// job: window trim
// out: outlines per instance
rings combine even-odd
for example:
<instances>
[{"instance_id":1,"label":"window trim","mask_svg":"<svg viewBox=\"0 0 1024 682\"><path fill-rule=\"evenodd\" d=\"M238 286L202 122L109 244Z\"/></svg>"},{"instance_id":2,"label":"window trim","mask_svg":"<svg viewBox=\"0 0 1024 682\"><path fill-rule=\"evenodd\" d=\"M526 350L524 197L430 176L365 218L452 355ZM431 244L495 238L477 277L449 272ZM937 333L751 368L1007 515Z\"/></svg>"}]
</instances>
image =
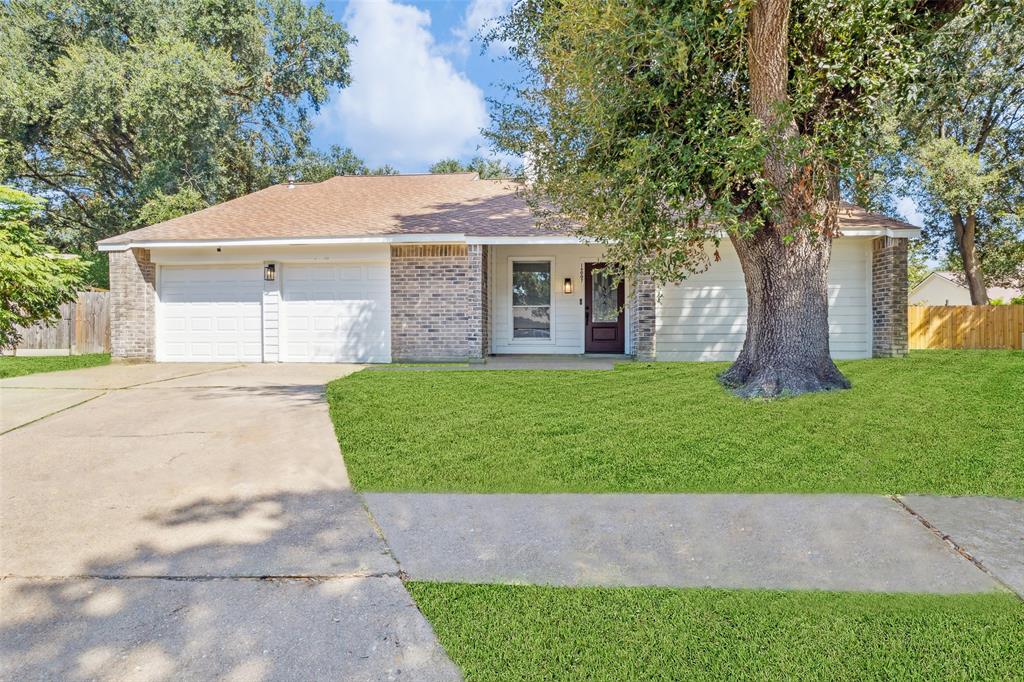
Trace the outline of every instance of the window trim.
<instances>
[{"instance_id":1,"label":"window trim","mask_svg":"<svg viewBox=\"0 0 1024 682\"><path fill-rule=\"evenodd\" d=\"M508 289L507 293L508 311L507 317L509 340L510 345L520 344L545 346L550 345L555 345L556 312L554 288L555 272L555 258L551 256L513 255L507 257L507 275ZM514 266L515 262L548 262L551 287L549 291L549 318L550 332L548 338L515 337L514 332L514 309L513 300Z\"/></svg>"}]
</instances>

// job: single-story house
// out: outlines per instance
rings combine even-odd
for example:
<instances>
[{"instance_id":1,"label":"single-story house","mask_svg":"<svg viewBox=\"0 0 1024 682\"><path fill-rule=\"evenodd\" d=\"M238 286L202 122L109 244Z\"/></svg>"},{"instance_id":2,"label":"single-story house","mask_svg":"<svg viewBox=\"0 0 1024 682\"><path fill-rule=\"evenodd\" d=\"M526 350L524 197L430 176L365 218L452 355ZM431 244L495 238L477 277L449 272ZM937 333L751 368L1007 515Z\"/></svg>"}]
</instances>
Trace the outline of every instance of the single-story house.
<instances>
[{"instance_id":1,"label":"single-story house","mask_svg":"<svg viewBox=\"0 0 1024 682\"><path fill-rule=\"evenodd\" d=\"M936 306L949 306L972 305L970 293L961 275L948 271L935 271L928 275L910 290L909 297L909 305ZM1024 290L1002 287L988 287L987 293L990 300L998 300L1008 304L1014 298L1024 295Z\"/></svg>"},{"instance_id":2,"label":"single-story house","mask_svg":"<svg viewBox=\"0 0 1024 682\"><path fill-rule=\"evenodd\" d=\"M736 255L726 239L710 268L677 284L656 287L650 279L616 284L602 272L603 248L573 234L539 229L512 182L478 179L474 174L336 177L316 184L281 184L190 214L103 240L98 247L110 255L112 350L114 358L182 362L364 362L477 360L491 354L620 354L647 360L730 360L740 351L745 333L746 289ZM843 236L835 240L829 279L831 350L836 359L896 355L906 353L907 241L920 233L911 225L844 204L840 218Z\"/></svg>"}]
</instances>

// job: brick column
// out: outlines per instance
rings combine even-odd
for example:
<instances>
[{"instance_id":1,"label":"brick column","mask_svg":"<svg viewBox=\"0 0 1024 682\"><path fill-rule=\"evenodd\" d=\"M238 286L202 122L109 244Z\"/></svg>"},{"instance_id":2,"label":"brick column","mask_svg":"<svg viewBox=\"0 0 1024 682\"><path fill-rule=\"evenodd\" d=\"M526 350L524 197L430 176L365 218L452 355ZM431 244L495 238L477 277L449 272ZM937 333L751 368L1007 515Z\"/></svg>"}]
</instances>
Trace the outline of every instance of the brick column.
<instances>
[{"instance_id":1,"label":"brick column","mask_svg":"<svg viewBox=\"0 0 1024 682\"><path fill-rule=\"evenodd\" d=\"M904 238L881 237L873 240L872 247L872 317L873 329L872 356L877 357L901 357L908 353L908 325L907 316L908 294L908 240Z\"/></svg>"},{"instance_id":2,"label":"brick column","mask_svg":"<svg viewBox=\"0 0 1024 682\"><path fill-rule=\"evenodd\" d=\"M656 286L652 278L645 276L636 279L633 285L629 303L632 344L632 354L638 361L653 361L655 357L656 293Z\"/></svg>"},{"instance_id":3,"label":"brick column","mask_svg":"<svg viewBox=\"0 0 1024 682\"><path fill-rule=\"evenodd\" d=\"M109 252L111 351L113 359L151 361L155 359L155 284L156 266L151 260L148 248Z\"/></svg>"},{"instance_id":4,"label":"brick column","mask_svg":"<svg viewBox=\"0 0 1024 682\"><path fill-rule=\"evenodd\" d=\"M415 361L480 360L487 353L488 317L486 247L479 245L447 244L443 245L401 245L391 247L391 352L393 361Z\"/></svg>"},{"instance_id":5,"label":"brick column","mask_svg":"<svg viewBox=\"0 0 1024 682\"><path fill-rule=\"evenodd\" d=\"M472 359L482 359L490 353L489 278L489 247L482 245L469 245L469 250L471 265L478 273L478 283L476 287L479 294L479 299L474 301L474 306L479 312L480 326L481 330L478 355L474 355Z\"/></svg>"}]
</instances>

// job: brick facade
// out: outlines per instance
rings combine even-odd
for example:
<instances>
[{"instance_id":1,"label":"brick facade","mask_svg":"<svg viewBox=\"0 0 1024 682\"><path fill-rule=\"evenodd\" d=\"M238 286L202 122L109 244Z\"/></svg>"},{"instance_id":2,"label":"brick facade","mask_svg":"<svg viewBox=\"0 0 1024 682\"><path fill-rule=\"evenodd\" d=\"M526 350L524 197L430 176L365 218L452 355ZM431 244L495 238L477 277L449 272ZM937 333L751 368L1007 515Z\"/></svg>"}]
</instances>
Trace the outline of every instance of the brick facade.
<instances>
[{"instance_id":1,"label":"brick facade","mask_svg":"<svg viewBox=\"0 0 1024 682\"><path fill-rule=\"evenodd\" d=\"M897 357L906 355L908 351L908 327L907 316L908 294L908 240L904 238L881 237L873 240L872 247L872 321L873 327L872 356L877 357Z\"/></svg>"},{"instance_id":2,"label":"brick facade","mask_svg":"<svg viewBox=\"0 0 1024 682\"><path fill-rule=\"evenodd\" d=\"M483 245L403 245L391 247L391 353L393 361L480 360L488 353L487 249Z\"/></svg>"},{"instance_id":3,"label":"brick facade","mask_svg":"<svg viewBox=\"0 0 1024 682\"><path fill-rule=\"evenodd\" d=\"M113 358L124 360L144 360L151 361L155 359L155 293L156 267L150 258L150 252L146 249L129 249L131 250L109 252L111 352Z\"/></svg>"},{"instance_id":4,"label":"brick facade","mask_svg":"<svg viewBox=\"0 0 1024 682\"><path fill-rule=\"evenodd\" d=\"M656 305L657 289L652 277L640 277L634 282L628 304L632 345L632 354L638 361L653 361L655 357L655 345Z\"/></svg>"}]
</instances>

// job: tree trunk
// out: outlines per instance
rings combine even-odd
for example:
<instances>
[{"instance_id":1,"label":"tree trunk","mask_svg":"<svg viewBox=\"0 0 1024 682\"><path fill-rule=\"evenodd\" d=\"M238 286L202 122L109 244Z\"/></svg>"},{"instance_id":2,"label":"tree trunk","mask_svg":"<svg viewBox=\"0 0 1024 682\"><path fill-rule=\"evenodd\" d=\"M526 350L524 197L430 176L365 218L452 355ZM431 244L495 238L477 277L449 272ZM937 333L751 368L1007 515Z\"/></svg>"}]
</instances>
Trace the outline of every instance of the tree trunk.
<instances>
[{"instance_id":1,"label":"tree trunk","mask_svg":"<svg viewBox=\"0 0 1024 682\"><path fill-rule=\"evenodd\" d=\"M976 249L976 215L971 213L965 221L960 213L954 213L951 217L953 223L956 241L961 257L967 284L973 305L988 305L989 301L983 273Z\"/></svg>"},{"instance_id":2,"label":"tree trunk","mask_svg":"<svg viewBox=\"0 0 1024 682\"><path fill-rule=\"evenodd\" d=\"M770 219L750 237L731 236L744 272L748 303L746 337L738 359L719 379L742 397L767 397L846 388L850 385L831 360L829 342L827 279L832 237L837 232L838 184L834 169L822 170L792 158L790 143L800 134L788 108L788 58L789 0L757 0L750 13L748 53L751 112L776 140L763 162L762 176L778 193L779 205L772 207ZM826 178L815 177L816 171L828 173Z\"/></svg>"},{"instance_id":3,"label":"tree trunk","mask_svg":"<svg viewBox=\"0 0 1024 682\"><path fill-rule=\"evenodd\" d=\"M822 233L809 233L787 244L773 230L762 230L750 238L732 238L744 271L748 303L746 336L739 357L719 379L742 397L774 397L810 392L849 388L850 384L831 360L829 341L827 275L831 251L831 238Z\"/></svg>"}]
</instances>

